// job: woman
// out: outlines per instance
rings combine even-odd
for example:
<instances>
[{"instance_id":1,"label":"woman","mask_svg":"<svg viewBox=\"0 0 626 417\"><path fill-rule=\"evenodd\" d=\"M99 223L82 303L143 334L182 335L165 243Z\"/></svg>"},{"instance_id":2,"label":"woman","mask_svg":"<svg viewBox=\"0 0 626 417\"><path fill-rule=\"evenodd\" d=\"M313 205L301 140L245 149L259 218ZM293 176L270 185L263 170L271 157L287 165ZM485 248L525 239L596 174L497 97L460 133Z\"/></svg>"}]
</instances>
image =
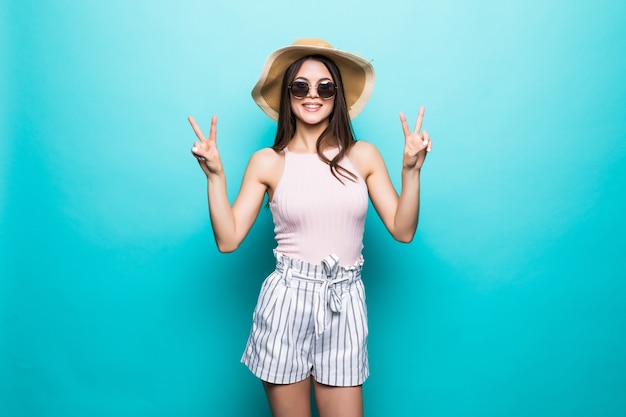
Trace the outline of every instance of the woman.
<instances>
[{"instance_id":1,"label":"woman","mask_svg":"<svg viewBox=\"0 0 626 417\"><path fill-rule=\"evenodd\" d=\"M428 133L421 130L424 108L420 108L415 130L411 131L402 112L400 117L405 139L400 196L394 189L382 157L374 145L354 139L351 121L363 108L373 89L374 71L369 62L355 55L335 49L321 39L303 39L270 54L251 95L264 112L278 122L275 146L257 151L249 160L237 198L231 206L227 197L225 174L216 144L216 116L212 118L209 137L205 137L193 118L189 120L198 138L191 150L207 177L210 215L216 242L221 253L234 251L246 236L257 216L267 193L275 225L277 267L264 281L253 317L253 324L242 362L262 380L273 416L310 416L310 388L312 383L319 416L363 416L362 385L369 374L367 352L367 322L364 289L361 279L363 229L369 198L387 229L397 241L411 242L418 224L420 173L427 152L433 148Z\"/></svg>"}]
</instances>

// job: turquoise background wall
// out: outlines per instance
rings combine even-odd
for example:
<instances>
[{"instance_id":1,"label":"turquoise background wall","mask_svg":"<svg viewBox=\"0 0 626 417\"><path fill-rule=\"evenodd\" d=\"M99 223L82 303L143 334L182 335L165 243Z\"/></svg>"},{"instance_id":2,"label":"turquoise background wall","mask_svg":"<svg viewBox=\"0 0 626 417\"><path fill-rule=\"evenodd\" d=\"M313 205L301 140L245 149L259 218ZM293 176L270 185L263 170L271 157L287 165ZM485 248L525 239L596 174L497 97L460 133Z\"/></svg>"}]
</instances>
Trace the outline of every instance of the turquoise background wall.
<instances>
[{"instance_id":1,"label":"turquoise background wall","mask_svg":"<svg viewBox=\"0 0 626 417\"><path fill-rule=\"evenodd\" d=\"M371 416L626 416L626 192L626 2L616 0L438 1L393 0L378 2L320 0L315 3L183 0L175 2L58 0L54 2L7 0L0 10L0 105L0 415L9 417L184 416L269 416L260 383L239 363L261 281L272 268L273 235L270 214L264 210L244 244L235 254L219 254L212 239L205 198L205 179L188 151L195 137L185 118L191 114L207 129L213 112L220 116L218 139L227 172L230 197L235 196L249 154L272 143L275 125L254 105L249 93L269 52L302 37L320 37L374 61L378 80L371 101L355 122L356 135L379 146L397 186L403 140L397 114L402 110L414 121L420 104L426 106L425 124L435 143L423 172L421 223L415 241L408 246L393 241L371 209L365 231L365 274L370 316L371 377L364 386L366 413Z\"/></svg>"}]
</instances>

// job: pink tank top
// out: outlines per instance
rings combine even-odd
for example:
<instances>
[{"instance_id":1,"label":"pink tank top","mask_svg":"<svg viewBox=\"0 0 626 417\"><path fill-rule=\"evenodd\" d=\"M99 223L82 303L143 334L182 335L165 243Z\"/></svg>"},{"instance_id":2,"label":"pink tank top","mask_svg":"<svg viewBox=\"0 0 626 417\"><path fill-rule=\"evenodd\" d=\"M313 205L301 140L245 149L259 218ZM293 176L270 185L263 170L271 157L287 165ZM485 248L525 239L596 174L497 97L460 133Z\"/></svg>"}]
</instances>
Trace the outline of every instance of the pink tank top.
<instances>
[{"instance_id":1,"label":"pink tank top","mask_svg":"<svg viewBox=\"0 0 626 417\"><path fill-rule=\"evenodd\" d=\"M336 254L339 258L339 263L344 266L352 265L361 260L362 253L364 224L368 205L368 191L365 183L349 160L345 157L339 164L358 176L356 182L341 177L344 183L339 182L332 174L328 165L321 161L317 154L302 154L290 152L285 148L285 162L284 171L272 199L270 206L275 227L276 251L290 257L317 264L330 254ZM339 151L336 149L325 153L331 159Z\"/></svg>"}]
</instances>

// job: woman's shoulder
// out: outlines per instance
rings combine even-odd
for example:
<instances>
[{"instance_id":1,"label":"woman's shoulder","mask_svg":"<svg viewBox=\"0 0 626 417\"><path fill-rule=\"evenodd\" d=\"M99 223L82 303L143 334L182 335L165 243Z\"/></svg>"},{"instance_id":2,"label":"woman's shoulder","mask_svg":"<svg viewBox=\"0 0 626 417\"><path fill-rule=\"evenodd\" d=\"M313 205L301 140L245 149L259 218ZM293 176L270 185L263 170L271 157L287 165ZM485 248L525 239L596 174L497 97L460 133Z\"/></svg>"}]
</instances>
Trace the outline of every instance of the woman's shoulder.
<instances>
[{"instance_id":1,"label":"woman's shoulder","mask_svg":"<svg viewBox=\"0 0 626 417\"><path fill-rule=\"evenodd\" d=\"M374 158L380 158L380 152L374 144L370 142L360 140L355 142L353 146L350 149L348 156L352 162L359 161L359 160L365 162L370 161Z\"/></svg>"},{"instance_id":2,"label":"woman's shoulder","mask_svg":"<svg viewBox=\"0 0 626 417\"><path fill-rule=\"evenodd\" d=\"M248 170L256 175L260 182L267 184L271 188L275 187L282 173L284 162L284 152L278 152L271 148L262 148L252 154L248 164Z\"/></svg>"},{"instance_id":3,"label":"woman's shoulder","mask_svg":"<svg viewBox=\"0 0 626 417\"><path fill-rule=\"evenodd\" d=\"M351 147L347 155L350 161L358 171L361 176L365 179L373 172L382 159L380 153L375 145L366 141L359 140Z\"/></svg>"},{"instance_id":4,"label":"woman's shoulder","mask_svg":"<svg viewBox=\"0 0 626 417\"><path fill-rule=\"evenodd\" d=\"M355 151L359 153L368 153L373 152L378 153L378 151L376 147L373 143L361 140L357 140L359 141L355 141L354 145L352 146L351 151Z\"/></svg>"},{"instance_id":5,"label":"woman's shoulder","mask_svg":"<svg viewBox=\"0 0 626 417\"><path fill-rule=\"evenodd\" d=\"M264 166L271 165L284 159L284 152L280 151L280 152L275 151L272 147L268 147L260 149L253 153L250 159L250 163L252 164Z\"/></svg>"}]
</instances>

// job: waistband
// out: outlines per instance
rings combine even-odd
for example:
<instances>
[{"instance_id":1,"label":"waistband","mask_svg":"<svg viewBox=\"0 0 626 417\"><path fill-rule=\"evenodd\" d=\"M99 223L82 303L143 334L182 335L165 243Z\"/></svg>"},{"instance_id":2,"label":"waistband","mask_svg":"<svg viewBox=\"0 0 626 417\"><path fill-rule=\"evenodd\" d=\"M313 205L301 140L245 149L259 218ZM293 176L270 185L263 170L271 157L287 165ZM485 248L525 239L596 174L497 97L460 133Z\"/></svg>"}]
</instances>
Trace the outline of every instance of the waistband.
<instances>
[{"instance_id":1,"label":"waistband","mask_svg":"<svg viewBox=\"0 0 626 417\"><path fill-rule=\"evenodd\" d=\"M339 266L339 259L336 254L331 254L324 258L320 264L312 264L301 260L288 257L274 250L276 261L276 270L287 281L294 278L321 284L316 287L313 302L313 308L315 319L315 328L316 338L320 336L329 324L332 314L341 312L342 308L344 292L340 290L342 286L349 285L361 279L361 272L363 264L363 257L352 266Z\"/></svg>"},{"instance_id":2,"label":"waistband","mask_svg":"<svg viewBox=\"0 0 626 417\"><path fill-rule=\"evenodd\" d=\"M287 269L291 270L292 276L302 276L303 278L318 279L332 279L341 276L347 276L360 277L364 261L362 257L352 265L346 266L340 266L338 255L330 254L324 258L321 263L317 264L309 263L299 259L289 257L281 253L274 250L274 254L276 258L276 270L282 272Z\"/></svg>"}]
</instances>

